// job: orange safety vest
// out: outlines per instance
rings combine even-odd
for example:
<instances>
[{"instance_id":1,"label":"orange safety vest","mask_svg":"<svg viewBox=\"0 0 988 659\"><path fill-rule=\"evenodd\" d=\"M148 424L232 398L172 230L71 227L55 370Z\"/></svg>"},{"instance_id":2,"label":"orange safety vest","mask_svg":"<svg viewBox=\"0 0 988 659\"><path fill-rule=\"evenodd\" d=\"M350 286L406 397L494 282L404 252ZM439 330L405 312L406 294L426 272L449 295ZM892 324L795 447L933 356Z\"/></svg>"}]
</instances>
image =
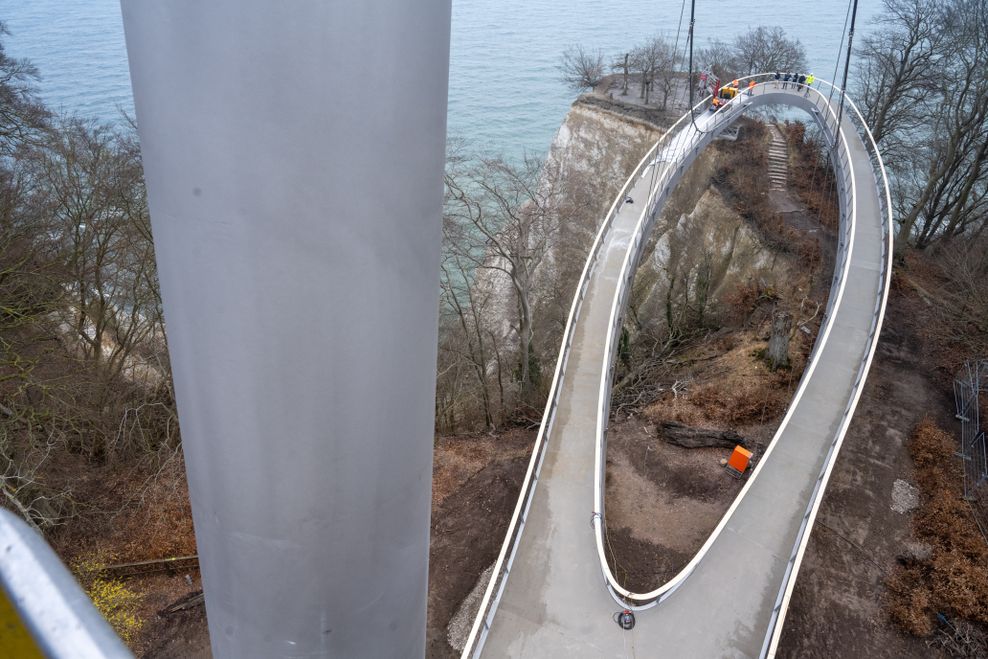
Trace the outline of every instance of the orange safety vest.
<instances>
[{"instance_id":1,"label":"orange safety vest","mask_svg":"<svg viewBox=\"0 0 988 659\"><path fill-rule=\"evenodd\" d=\"M748 85L749 90L750 89L753 88L756 84L757 83L753 80L751 80Z\"/></svg>"}]
</instances>

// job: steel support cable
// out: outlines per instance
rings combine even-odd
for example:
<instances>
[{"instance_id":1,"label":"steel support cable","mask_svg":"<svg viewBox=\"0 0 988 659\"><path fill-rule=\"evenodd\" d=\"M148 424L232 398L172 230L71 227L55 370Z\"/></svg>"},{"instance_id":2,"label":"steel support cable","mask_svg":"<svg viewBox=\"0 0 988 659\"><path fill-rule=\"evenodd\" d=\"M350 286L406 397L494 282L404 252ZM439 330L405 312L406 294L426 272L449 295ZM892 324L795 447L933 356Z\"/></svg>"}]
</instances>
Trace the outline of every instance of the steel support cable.
<instances>
[{"instance_id":1,"label":"steel support cable","mask_svg":"<svg viewBox=\"0 0 988 659\"><path fill-rule=\"evenodd\" d=\"M695 0L691 0L691 14L688 33L689 49L689 65L688 76L690 116L691 123L696 131L703 133L696 124L693 109L694 91L692 82L693 66L693 56L695 25Z\"/></svg>"},{"instance_id":2,"label":"steel support cable","mask_svg":"<svg viewBox=\"0 0 988 659\"><path fill-rule=\"evenodd\" d=\"M833 177L830 161L831 156L828 144L823 168L821 184L824 185L825 201L820 207L818 215L822 216L825 209L830 208L830 204L833 198L833 187L829 181L837 182ZM837 71L840 66L841 55L844 51L844 39L847 34L847 23L851 13L851 0L847 1L847 9L844 13L844 24L841 28L840 42L837 46L837 55L834 59L834 72L830 79L837 80ZM818 170L822 169L814 162L813 170L810 175L810 184L808 189L811 193L816 187ZM831 86L830 92L827 96L827 104L832 105L835 87ZM788 134L786 140L786 146L788 151Z\"/></svg>"},{"instance_id":3,"label":"steel support cable","mask_svg":"<svg viewBox=\"0 0 988 659\"><path fill-rule=\"evenodd\" d=\"M685 14L685 8L686 0L682 0L676 40L673 50L673 72L677 66L685 65L687 61L687 56L688 40L684 40L684 44L681 56L678 45L680 40L682 30L683 18ZM689 89L685 88L677 91L673 98L674 103L682 103L688 100ZM686 84L688 87L691 83L689 72L687 72Z\"/></svg>"},{"instance_id":4,"label":"steel support cable","mask_svg":"<svg viewBox=\"0 0 988 659\"><path fill-rule=\"evenodd\" d=\"M682 24L685 11L685 6L686 0L682 0L681 9L678 28L676 44L674 47L674 68L677 62L681 62L681 64L686 64L688 55L687 51L688 45L688 40L685 40L681 57L679 56L678 44L682 28ZM682 96L681 102L688 101L689 89L683 89L677 96ZM686 85L692 85L691 74L687 71Z\"/></svg>"},{"instance_id":5,"label":"steel support cable","mask_svg":"<svg viewBox=\"0 0 988 659\"><path fill-rule=\"evenodd\" d=\"M835 59L835 64L833 73L830 79L835 81L839 69L844 42L847 32L848 23L851 11L853 0L848 0L847 9L845 15L845 19L841 34L841 40L838 47L837 57ZM835 88L832 86L828 96L828 103L832 102L832 98Z\"/></svg>"},{"instance_id":6,"label":"steel support cable","mask_svg":"<svg viewBox=\"0 0 988 659\"><path fill-rule=\"evenodd\" d=\"M841 126L843 105L846 94L846 90L850 59L852 51L852 44L855 18L857 6L857 0L848 0L848 4L841 38L835 63L834 72L830 80L835 80L840 63L845 37L847 37L848 44L842 83L840 90L841 97L837 115L837 129L839 133ZM831 160L831 149L828 147L824 172L824 178L828 173L832 174L833 184L825 186L826 200L820 211L824 212L830 208L836 189L836 172L832 171ZM815 167L812 176L810 190L817 184L815 180L818 168ZM831 105L835 88L832 84L827 101ZM848 21L850 17L850 31L848 31Z\"/></svg>"},{"instance_id":7,"label":"steel support cable","mask_svg":"<svg viewBox=\"0 0 988 659\"><path fill-rule=\"evenodd\" d=\"M682 0L681 9L673 51L673 58L670 73L674 72L678 53L678 45L681 35L683 18L685 11L685 6L686 0ZM651 168L648 193L646 197L646 206L651 198L654 190L657 179L659 149L657 149L654 158L651 164ZM688 73L687 82L687 86L691 86L691 77ZM685 48L684 50L684 61L685 59Z\"/></svg>"},{"instance_id":8,"label":"steel support cable","mask_svg":"<svg viewBox=\"0 0 988 659\"><path fill-rule=\"evenodd\" d=\"M853 0L853 6L849 29L847 35L847 51L844 68L841 90L841 96L838 109L837 118L838 130L840 130L844 105L845 100L850 61L852 56L853 40L858 2L858 0Z\"/></svg>"},{"instance_id":9,"label":"steel support cable","mask_svg":"<svg viewBox=\"0 0 988 659\"><path fill-rule=\"evenodd\" d=\"M675 67L677 57L675 57L678 53L678 45L681 34L682 28L683 17L685 12L685 4L686 0L682 0L679 20L678 22L676 39L674 45L673 51L674 57L673 62L673 67ZM685 57L685 50L684 55Z\"/></svg>"},{"instance_id":10,"label":"steel support cable","mask_svg":"<svg viewBox=\"0 0 988 659\"><path fill-rule=\"evenodd\" d=\"M851 6L852 0L848 0L847 9L845 13L845 20L841 32L841 39L838 46L834 69L833 73L829 80L836 80L843 50L844 41L846 34L848 22L851 11ZM812 191L816 186L819 167L814 165L811 175L811 180L808 189ZM826 202L822 208L829 208L832 196L832 189L829 185L826 189ZM827 144L824 172L829 171L830 167L830 148ZM832 103L832 98L835 88L831 86L827 99L828 105ZM787 140L787 148L788 146L788 136L786 136Z\"/></svg>"},{"instance_id":11,"label":"steel support cable","mask_svg":"<svg viewBox=\"0 0 988 659\"><path fill-rule=\"evenodd\" d=\"M656 178L655 172L658 167L658 157L659 149L655 148L655 156L649 166L651 170L649 173L649 184L648 191L646 195L646 206L653 192ZM684 9L685 1L683 0L683 5L681 8L681 14L679 24L677 28L676 41L677 45L680 36L682 20L682 14ZM647 83L644 70L642 72L642 86ZM667 137L668 133L663 135L659 138L658 142L662 142ZM625 198L625 204L631 196ZM673 61L673 67L675 62L675 57Z\"/></svg>"}]
</instances>

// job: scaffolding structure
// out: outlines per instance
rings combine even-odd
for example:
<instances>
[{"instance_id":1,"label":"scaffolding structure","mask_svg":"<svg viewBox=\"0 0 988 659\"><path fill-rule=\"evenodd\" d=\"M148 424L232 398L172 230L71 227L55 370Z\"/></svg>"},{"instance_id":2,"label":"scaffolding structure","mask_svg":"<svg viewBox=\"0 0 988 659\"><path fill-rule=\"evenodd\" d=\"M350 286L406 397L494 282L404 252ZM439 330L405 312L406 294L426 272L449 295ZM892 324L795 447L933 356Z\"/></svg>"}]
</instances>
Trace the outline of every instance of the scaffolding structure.
<instances>
[{"instance_id":1,"label":"scaffolding structure","mask_svg":"<svg viewBox=\"0 0 988 659\"><path fill-rule=\"evenodd\" d=\"M983 393L988 393L988 359L967 361L954 381L956 416L961 422L960 456L964 467L964 498L973 498L975 489L988 479L988 451L986 451L986 433L980 422L980 398Z\"/></svg>"}]
</instances>

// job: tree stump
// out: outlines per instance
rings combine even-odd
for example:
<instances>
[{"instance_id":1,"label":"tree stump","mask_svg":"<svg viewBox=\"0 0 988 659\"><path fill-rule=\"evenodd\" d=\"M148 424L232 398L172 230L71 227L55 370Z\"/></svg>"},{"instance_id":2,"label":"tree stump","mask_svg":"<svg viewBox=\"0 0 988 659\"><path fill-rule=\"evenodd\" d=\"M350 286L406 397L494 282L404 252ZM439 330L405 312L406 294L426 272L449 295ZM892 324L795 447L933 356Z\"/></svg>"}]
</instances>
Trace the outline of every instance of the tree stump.
<instances>
[{"instance_id":1,"label":"tree stump","mask_svg":"<svg viewBox=\"0 0 988 659\"><path fill-rule=\"evenodd\" d=\"M785 311L776 310L773 314L772 328L767 351L767 359L772 369L788 368L790 364L789 353L789 348L792 326L792 315Z\"/></svg>"},{"instance_id":2,"label":"tree stump","mask_svg":"<svg viewBox=\"0 0 988 659\"><path fill-rule=\"evenodd\" d=\"M674 422L663 422L656 427L659 438L669 443L685 448L732 448L738 444L745 445L745 439L735 432L729 430L723 431L685 426Z\"/></svg>"}]
</instances>

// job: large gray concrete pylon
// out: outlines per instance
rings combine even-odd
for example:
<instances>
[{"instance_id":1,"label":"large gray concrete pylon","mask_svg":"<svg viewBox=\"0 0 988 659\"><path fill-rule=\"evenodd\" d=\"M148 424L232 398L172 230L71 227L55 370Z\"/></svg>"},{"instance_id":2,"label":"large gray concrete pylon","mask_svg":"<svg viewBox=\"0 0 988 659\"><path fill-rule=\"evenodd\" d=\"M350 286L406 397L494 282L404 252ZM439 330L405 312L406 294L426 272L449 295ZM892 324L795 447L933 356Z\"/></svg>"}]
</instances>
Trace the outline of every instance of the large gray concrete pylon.
<instances>
[{"instance_id":1,"label":"large gray concrete pylon","mask_svg":"<svg viewBox=\"0 0 988 659\"><path fill-rule=\"evenodd\" d=\"M125 28L213 653L217 657L412 657L424 654L442 192L451 0L208 0L122 0Z\"/></svg>"}]
</instances>

